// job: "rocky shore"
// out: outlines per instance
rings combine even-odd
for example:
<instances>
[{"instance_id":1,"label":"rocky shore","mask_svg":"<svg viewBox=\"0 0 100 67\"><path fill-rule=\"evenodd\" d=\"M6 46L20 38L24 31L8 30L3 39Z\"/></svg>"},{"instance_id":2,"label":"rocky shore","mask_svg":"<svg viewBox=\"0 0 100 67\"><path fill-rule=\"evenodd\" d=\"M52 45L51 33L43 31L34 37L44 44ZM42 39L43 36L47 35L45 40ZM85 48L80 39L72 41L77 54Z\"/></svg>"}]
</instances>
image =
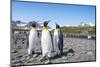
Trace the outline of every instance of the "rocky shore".
<instances>
[{"instance_id":1,"label":"rocky shore","mask_svg":"<svg viewBox=\"0 0 100 67\"><path fill-rule=\"evenodd\" d=\"M36 49L36 54L33 54L33 55L30 59L27 53L28 44L27 37L23 34L18 34L20 35L16 35L12 36L11 45L11 66L22 66L31 65L46 64L50 64L61 63L65 63L78 62L82 62L86 61L84 62L91 61L95 61L96 59L96 55L95 50L96 52L95 45L96 47L95 40L91 40L78 38L66 38L68 37L64 38L64 40L63 55L56 56L52 57L50 61L49 62L46 60L42 61L42 63L39 59L42 57L41 53L41 49L40 40L39 38L39 42Z\"/></svg>"}]
</instances>

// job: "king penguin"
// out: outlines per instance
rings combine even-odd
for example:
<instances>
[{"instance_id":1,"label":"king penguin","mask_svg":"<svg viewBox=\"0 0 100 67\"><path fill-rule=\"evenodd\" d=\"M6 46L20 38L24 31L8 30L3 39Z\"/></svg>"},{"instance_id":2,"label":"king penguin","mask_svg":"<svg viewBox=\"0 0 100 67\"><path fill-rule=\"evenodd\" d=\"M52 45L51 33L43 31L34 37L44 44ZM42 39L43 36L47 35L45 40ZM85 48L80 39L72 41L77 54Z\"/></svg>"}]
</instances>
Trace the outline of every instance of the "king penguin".
<instances>
[{"instance_id":1,"label":"king penguin","mask_svg":"<svg viewBox=\"0 0 100 67\"><path fill-rule=\"evenodd\" d=\"M54 46L53 47L56 54L58 55L63 53L63 35L59 25L57 23L56 25L56 29L54 30L53 43Z\"/></svg>"},{"instance_id":2,"label":"king penguin","mask_svg":"<svg viewBox=\"0 0 100 67\"><path fill-rule=\"evenodd\" d=\"M41 38L41 42L42 50L42 54L43 58L47 57L45 58L50 58L51 57L52 47L52 40L51 36L50 31L49 31L47 26L50 21L45 21L43 24L43 26Z\"/></svg>"},{"instance_id":3,"label":"king penguin","mask_svg":"<svg viewBox=\"0 0 100 67\"><path fill-rule=\"evenodd\" d=\"M32 55L35 51L36 46L38 41L37 42L38 37L37 33L38 35L36 28L36 22L33 22L32 25L32 27L30 31L29 38L28 37L29 41L28 52L29 55Z\"/></svg>"}]
</instances>

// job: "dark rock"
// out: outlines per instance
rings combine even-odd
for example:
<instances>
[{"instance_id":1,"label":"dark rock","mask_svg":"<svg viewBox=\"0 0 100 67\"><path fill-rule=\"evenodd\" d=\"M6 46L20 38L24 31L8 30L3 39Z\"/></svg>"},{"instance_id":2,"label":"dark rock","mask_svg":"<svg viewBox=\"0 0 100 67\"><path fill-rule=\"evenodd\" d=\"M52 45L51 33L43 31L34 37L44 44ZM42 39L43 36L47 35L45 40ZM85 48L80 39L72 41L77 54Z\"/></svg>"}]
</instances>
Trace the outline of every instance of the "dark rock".
<instances>
[{"instance_id":1,"label":"dark rock","mask_svg":"<svg viewBox=\"0 0 100 67\"><path fill-rule=\"evenodd\" d=\"M14 53L18 52L15 50L10 51L13 53Z\"/></svg>"},{"instance_id":2,"label":"dark rock","mask_svg":"<svg viewBox=\"0 0 100 67\"><path fill-rule=\"evenodd\" d=\"M68 53L73 53L76 52L72 49L70 49L69 48Z\"/></svg>"},{"instance_id":3,"label":"dark rock","mask_svg":"<svg viewBox=\"0 0 100 67\"><path fill-rule=\"evenodd\" d=\"M24 56L21 55L17 55L19 56L16 56L16 58L20 58Z\"/></svg>"}]
</instances>

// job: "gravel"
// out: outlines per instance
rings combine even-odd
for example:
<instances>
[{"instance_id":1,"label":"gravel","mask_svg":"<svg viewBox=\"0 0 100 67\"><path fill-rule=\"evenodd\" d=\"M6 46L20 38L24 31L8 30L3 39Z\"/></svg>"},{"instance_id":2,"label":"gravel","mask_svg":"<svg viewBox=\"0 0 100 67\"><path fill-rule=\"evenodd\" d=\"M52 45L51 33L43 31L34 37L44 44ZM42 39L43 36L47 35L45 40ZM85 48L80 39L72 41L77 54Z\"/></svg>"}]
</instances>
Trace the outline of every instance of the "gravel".
<instances>
[{"instance_id":1,"label":"gravel","mask_svg":"<svg viewBox=\"0 0 100 67\"><path fill-rule=\"evenodd\" d=\"M41 52L41 48L40 41L37 46L36 51L37 54L35 54L31 57L28 59L26 59L30 56L27 54L27 37L23 34L16 34L16 35L12 37L11 46L11 65L14 66L27 65L42 64L47 64L51 63L49 64L58 63L64 63L75 62L90 61L94 61L96 60L95 49L96 51L95 46L95 40L82 39L78 38L64 38L64 44L63 51L63 55L59 56L57 56L50 59L52 60L47 60L40 62L42 61L38 61L40 60L38 59L42 57Z\"/></svg>"}]
</instances>

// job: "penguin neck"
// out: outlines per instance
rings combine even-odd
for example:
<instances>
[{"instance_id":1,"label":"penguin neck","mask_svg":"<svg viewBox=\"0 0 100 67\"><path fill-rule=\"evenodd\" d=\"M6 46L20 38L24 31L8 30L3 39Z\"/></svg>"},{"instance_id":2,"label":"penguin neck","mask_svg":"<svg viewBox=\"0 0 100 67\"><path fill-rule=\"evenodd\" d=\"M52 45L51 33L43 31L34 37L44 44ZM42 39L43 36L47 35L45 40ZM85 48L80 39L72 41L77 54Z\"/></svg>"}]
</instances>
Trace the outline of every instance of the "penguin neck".
<instances>
[{"instance_id":1,"label":"penguin neck","mask_svg":"<svg viewBox=\"0 0 100 67\"><path fill-rule=\"evenodd\" d=\"M32 31L36 30L36 28L34 27L32 27Z\"/></svg>"},{"instance_id":2,"label":"penguin neck","mask_svg":"<svg viewBox=\"0 0 100 67\"><path fill-rule=\"evenodd\" d=\"M57 31L61 29L57 28L56 28Z\"/></svg>"},{"instance_id":3,"label":"penguin neck","mask_svg":"<svg viewBox=\"0 0 100 67\"><path fill-rule=\"evenodd\" d=\"M48 28L47 27L43 27L43 30L48 30Z\"/></svg>"}]
</instances>

